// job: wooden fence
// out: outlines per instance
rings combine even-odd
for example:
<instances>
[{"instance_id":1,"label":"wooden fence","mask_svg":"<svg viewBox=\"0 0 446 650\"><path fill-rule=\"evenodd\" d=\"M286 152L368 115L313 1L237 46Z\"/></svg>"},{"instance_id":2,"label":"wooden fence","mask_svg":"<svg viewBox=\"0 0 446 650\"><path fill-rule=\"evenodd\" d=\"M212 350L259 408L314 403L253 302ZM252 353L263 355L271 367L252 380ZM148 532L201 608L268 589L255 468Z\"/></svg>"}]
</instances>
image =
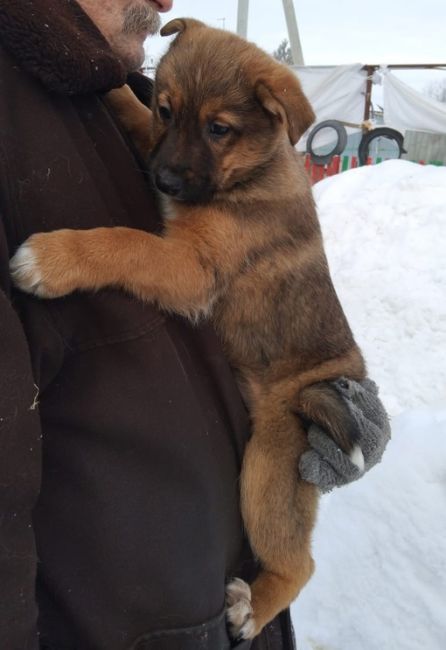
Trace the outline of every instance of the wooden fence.
<instances>
[{"instance_id":1,"label":"wooden fence","mask_svg":"<svg viewBox=\"0 0 446 650\"><path fill-rule=\"evenodd\" d=\"M312 162L310 153L306 153L304 161L305 167L310 176L312 184L329 177L344 171L358 167L359 164L357 156L334 156L330 164L326 165L318 165ZM426 164L430 164L438 166L442 166L444 163L440 161L428 161L421 160L419 161L413 161L423 165ZM367 165L378 164L383 161L383 158L378 157L373 160L370 156L367 160Z\"/></svg>"}]
</instances>

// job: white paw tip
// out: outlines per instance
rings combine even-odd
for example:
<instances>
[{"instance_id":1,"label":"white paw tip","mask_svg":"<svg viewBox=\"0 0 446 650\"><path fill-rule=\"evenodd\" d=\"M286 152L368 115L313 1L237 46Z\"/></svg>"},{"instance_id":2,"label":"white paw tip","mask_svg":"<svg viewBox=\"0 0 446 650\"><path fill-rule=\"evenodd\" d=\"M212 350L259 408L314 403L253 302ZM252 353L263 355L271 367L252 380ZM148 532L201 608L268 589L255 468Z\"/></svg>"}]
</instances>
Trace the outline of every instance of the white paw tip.
<instances>
[{"instance_id":1,"label":"white paw tip","mask_svg":"<svg viewBox=\"0 0 446 650\"><path fill-rule=\"evenodd\" d=\"M246 639L253 639L256 634L256 626L254 618L250 617L242 627L240 630L239 634L239 638Z\"/></svg>"},{"instance_id":2,"label":"white paw tip","mask_svg":"<svg viewBox=\"0 0 446 650\"><path fill-rule=\"evenodd\" d=\"M365 463L363 453L359 445L355 445L349 455L351 462L362 472L363 472L365 467Z\"/></svg>"},{"instance_id":3,"label":"white paw tip","mask_svg":"<svg viewBox=\"0 0 446 650\"><path fill-rule=\"evenodd\" d=\"M251 603L251 590L248 584L237 577L227 585L226 590L227 617L233 637L247 639L254 635L255 625L253 621L253 611Z\"/></svg>"},{"instance_id":4,"label":"white paw tip","mask_svg":"<svg viewBox=\"0 0 446 650\"><path fill-rule=\"evenodd\" d=\"M226 587L227 602L230 602L231 605L239 600L245 599L249 601L251 600L251 590L249 584L243 580L239 578L234 578Z\"/></svg>"},{"instance_id":5,"label":"white paw tip","mask_svg":"<svg viewBox=\"0 0 446 650\"><path fill-rule=\"evenodd\" d=\"M24 243L17 251L10 261L10 270L12 278L15 284L21 288L30 290L37 286L41 281L41 275L36 268L36 259L31 247Z\"/></svg>"}]
</instances>

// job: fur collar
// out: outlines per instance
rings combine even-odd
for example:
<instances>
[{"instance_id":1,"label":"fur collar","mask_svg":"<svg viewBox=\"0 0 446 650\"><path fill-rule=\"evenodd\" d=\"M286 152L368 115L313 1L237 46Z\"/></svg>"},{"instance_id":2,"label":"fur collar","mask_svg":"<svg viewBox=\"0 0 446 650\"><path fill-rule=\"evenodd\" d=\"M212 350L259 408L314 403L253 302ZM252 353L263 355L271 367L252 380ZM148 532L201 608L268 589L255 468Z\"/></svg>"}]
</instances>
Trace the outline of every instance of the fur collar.
<instances>
[{"instance_id":1,"label":"fur collar","mask_svg":"<svg viewBox=\"0 0 446 650\"><path fill-rule=\"evenodd\" d=\"M123 85L126 79L126 71L121 61L113 53L106 40L75 0L0 0L0 43L28 73L38 78L51 91L66 95L77 95L103 91Z\"/></svg>"}]
</instances>

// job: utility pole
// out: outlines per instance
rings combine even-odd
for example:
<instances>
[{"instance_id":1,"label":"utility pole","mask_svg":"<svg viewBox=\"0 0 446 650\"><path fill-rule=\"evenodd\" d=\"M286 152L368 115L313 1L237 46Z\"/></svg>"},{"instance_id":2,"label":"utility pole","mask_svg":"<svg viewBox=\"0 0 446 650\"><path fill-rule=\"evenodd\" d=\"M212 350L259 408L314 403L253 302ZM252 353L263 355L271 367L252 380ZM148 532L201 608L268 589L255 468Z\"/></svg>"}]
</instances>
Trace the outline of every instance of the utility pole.
<instances>
[{"instance_id":1,"label":"utility pole","mask_svg":"<svg viewBox=\"0 0 446 650\"><path fill-rule=\"evenodd\" d=\"M293 1L294 0L283 0L283 4L287 25L291 50L294 64L297 65L304 65L304 61L302 49L299 34Z\"/></svg>"},{"instance_id":2,"label":"utility pole","mask_svg":"<svg viewBox=\"0 0 446 650\"><path fill-rule=\"evenodd\" d=\"M237 34L243 38L247 38L248 16L249 4L249 0L238 0L238 5L237 28Z\"/></svg>"},{"instance_id":3,"label":"utility pole","mask_svg":"<svg viewBox=\"0 0 446 650\"><path fill-rule=\"evenodd\" d=\"M295 12L293 2L293 0L283 0L283 5L287 26L291 50L294 64L299 65L304 65L304 59L299 34ZM237 34L243 38L247 38L249 0L238 0Z\"/></svg>"}]
</instances>

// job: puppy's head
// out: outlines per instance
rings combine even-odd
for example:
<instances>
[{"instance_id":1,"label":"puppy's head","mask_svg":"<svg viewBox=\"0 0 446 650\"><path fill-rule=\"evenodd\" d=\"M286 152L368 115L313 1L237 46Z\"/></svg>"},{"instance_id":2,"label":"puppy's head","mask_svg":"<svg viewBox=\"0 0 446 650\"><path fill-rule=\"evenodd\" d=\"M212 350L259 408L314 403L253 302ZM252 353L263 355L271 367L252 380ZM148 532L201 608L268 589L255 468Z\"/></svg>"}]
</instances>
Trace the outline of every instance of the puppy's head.
<instances>
[{"instance_id":1,"label":"puppy's head","mask_svg":"<svg viewBox=\"0 0 446 650\"><path fill-rule=\"evenodd\" d=\"M280 147L293 146L314 120L314 114L294 73L255 46L226 31L209 28L199 21L188 19L175 19L162 28L162 35L178 34L160 63L156 76L152 107L154 116L153 135L155 145L152 156L152 168L156 184L161 191L178 200L194 203L206 203L217 192L229 192L236 186L246 186L266 169Z\"/></svg>"}]
</instances>

